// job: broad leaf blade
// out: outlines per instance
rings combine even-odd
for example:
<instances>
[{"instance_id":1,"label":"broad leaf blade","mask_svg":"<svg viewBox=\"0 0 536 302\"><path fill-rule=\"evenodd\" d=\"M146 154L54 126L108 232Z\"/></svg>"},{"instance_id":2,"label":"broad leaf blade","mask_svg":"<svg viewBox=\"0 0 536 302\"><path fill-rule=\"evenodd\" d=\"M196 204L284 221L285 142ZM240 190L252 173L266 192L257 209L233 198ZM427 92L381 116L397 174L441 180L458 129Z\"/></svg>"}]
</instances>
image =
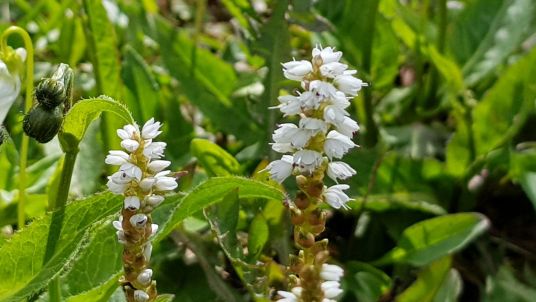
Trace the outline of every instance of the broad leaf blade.
<instances>
[{"instance_id":1,"label":"broad leaf blade","mask_svg":"<svg viewBox=\"0 0 536 302\"><path fill-rule=\"evenodd\" d=\"M443 256L448 255L460 250L487 230L489 226L489 222L487 218L481 214L477 213L461 213L446 215L422 221L415 224L404 230L396 247L375 263L377 264L398 263L407 263L418 266L423 266Z\"/></svg>"}]
</instances>

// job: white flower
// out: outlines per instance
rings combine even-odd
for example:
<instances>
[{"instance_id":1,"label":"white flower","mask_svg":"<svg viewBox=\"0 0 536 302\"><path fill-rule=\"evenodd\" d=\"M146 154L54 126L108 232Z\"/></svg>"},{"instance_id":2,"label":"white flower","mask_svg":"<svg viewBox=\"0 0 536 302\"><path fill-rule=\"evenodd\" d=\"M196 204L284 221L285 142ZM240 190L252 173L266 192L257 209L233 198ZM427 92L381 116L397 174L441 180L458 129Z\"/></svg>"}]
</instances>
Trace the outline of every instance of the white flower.
<instances>
[{"instance_id":1,"label":"white flower","mask_svg":"<svg viewBox=\"0 0 536 302\"><path fill-rule=\"evenodd\" d=\"M349 67L345 64L344 64L337 62L329 62L331 63L324 64L320 67L320 71L323 77L334 78L338 76L343 75L344 71Z\"/></svg>"},{"instance_id":2,"label":"white flower","mask_svg":"<svg viewBox=\"0 0 536 302\"><path fill-rule=\"evenodd\" d=\"M337 297L343 292L338 281L326 281L321 284L322 291L324 292L324 297L330 299L336 298Z\"/></svg>"},{"instance_id":3,"label":"white flower","mask_svg":"<svg viewBox=\"0 0 536 302\"><path fill-rule=\"evenodd\" d=\"M344 154L346 154L350 148L357 146L351 139L344 135L332 129L328 134L326 139L324 143L324 151L329 158L342 158Z\"/></svg>"},{"instance_id":4,"label":"white flower","mask_svg":"<svg viewBox=\"0 0 536 302\"><path fill-rule=\"evenodd\" d=\"M337 89L330 83L318 80L314 80L316 81L312 81L309 85L309 89L317 100L323 101L327 99L332 99L330 98L336 97L337 91Z\"/></svg>"},{"instance_id":5,"label":"white flower","mask_svg":"<svg viewBox=\"0 0 536 302\"><path fill-rule=\"evenodd\" d=\"M145 145L143 153L146 158L151 159L157 159L163 157L165 148L167 144L164 142L152 142L146 145Z\"/></svg>"},{"instance_id":6,"label":"white flower","mask_svg":"<svg viewBox=\"0 0 536 302\"><path fill-rule=\"evenodd\" d=\"M336 209L338 209L342 207L344 208L348 208L349 207L345 204L351 199L342 191L349 189L349 186L345 184L341 184L339 185L335 185L330 187L325 190L324 195L324 200L331 206Z\"/></svg>"},{"instance_id":7,"label":"white flower","mask_svg":"<svg viewBox=\"0 0 536 302\"><path fill-rule=\"evenodd\" d=\"M134 293L134 300L137 302L144 302L148 301L150 297L149 296L147 293L142 290L135 290Z\"/></svg>"},{"instance_id":8,"label":"white flower","mask_svg":"<svg viewBox=\"0 0 536 302\"><path fill-rule=\"evenodd\" d=\"M145 244L143 251L144 257L147 262L150 261L151 256L152 252L152 244L149 242Z\"/></svg>"},{"instance_id":9,"label":"white flower","mask_svg":"<svg viewBox=\"0 0 536 302\"><path fill-rule=\"evenodd\" d=\"M285 153L292 152L295 150L291 143L271 143L272 149L277 152L280 153Z\"/></svg>"},{"instance_id":10,"label":"white flower","mask_svg":"<svg viewBox=\"0 0 536 302\"><path fill-rule=\"evenodd\" d=\"M340 161L336 161L338 162L330 162L328 165L327 171L327 175L337 183L337 179L339 179L343 180L348 178L356 174L356 172L352 167L345 163Z\"/></svg>"},{"instance_id":11,"label":"white flower","mask_svg":"<svg viewBox=\"0 0 536 302\"><path fill-rule=\"evenodd\" d=\"M124 201L124 207L125 209L134 210L132 211L137 210L139 209L141 204L140 201L139 197L135 196L127 196Z\"/></svg>"},{"instance_id":12,"label":"white flower","mask_svg":"<svg viewBox=\"0 0 536 302\"><path fill-rule=\"evenodd\" d=\"M159 172L168 167L171 163L170 161L162 160L154 160L149 163L148 168L151 172L155 173Z\"/></svg>"},{"instance_id":13,"label":"white flower","mask_svg":"<svg viewBox=\"0 0 536 302\"><path fill-rule=\"evenodd\" d=\"M153 273L152 269L145 269L138 275L137 280L140 283L144 285L148 285L150 284Z\"/></svg>"},{"instance_id":14,"label":"white flower","mask_svg":"<svg viewBox=\"0 0 536 302\"><path fill-rule=\"evenodd\" d=\"M177 178L166 176L170 174L170 171L166 170L168 171L162 171L155 175L156 182L155 185L156 190L161 191L169 191L173 190L178 187L178 185L176 181L176 179Z\"/></svg>"},{"instance_id":15,"label":"white flower","mask_svg":"<svg viewBox=\"0 0 536 302\"><path fill-rule=\"evenodd\" d=\"M291 143L294 137L298 130L298 126L294 124L290 123L283 123L285 124L280 124L278 129L275 130L272 136L272 139L277 143Z\"/></svg>"},{"instance_id":16,"label":"white flower","mask_svg":"<svg viewBox=\"0 0 536 302\"><path fill-rule=\"evenodd\" d=\"M162 126L160 122L156 122L155 123L154 118L150 118L144 125L142 129L141 134L142 138L148 140L148 139L152 139L161 134L161 131L159 131L160 127Z\"/></svg>"},{"instance_id":17,"label":"white flower","mask_svg":"<svg viewBox=\"0 0 536 302\"><path fill-rule=\"evenodd\" d=\"M143 173L141 169L136 165L132 163L128 162L120 166L120 171L124 172L128 178L133 179L140 181L142 177Z\"/></svg>"},{"instance_id":18,"label":"white flower","mask_svg":"<svg viewBox=\"0 0 536 302\"><path fill-rule=\"evenodd\" d=\"M362 87L367 86L368 86L368 84L363 82L361 79L356 78L349 74L342 74L335 77L334 82L335 84L340 90L348 95L352 96L356 96L358 91L360 91Z\"/></svg>"},{"instance_id":19,"label":"white flower","mask_svg":"<svg viewBox=\"0 0 536 302\"><path fill-rule=\"evenodd\" d=\"M306 75L312 71L312 65L309 61L303 60L299 61L292 61L285 63L282 64L283 68L284 76L288 79L292 80L301 81L305 75Z\"/></svg>"},{"instance_id":20,"label":"white flower","mask_svg":"<svg viewBox=\"0 0 536 302\"><path fill-rule=\"evenodd\" d=\"M160 195L153 195L155 194L148 196L145 199L147 204L148 204L153 207L155 207L157 206L164 201L164 197Z\"/></svg>"},{"instance_id":21,"label":"white flower","mask_svg":"<svg viewBox=\"0 0 536 302\"><path fill-rule=\"evenodd\" d=\"M319 152L311 150L300 150L294 154L294 164L301 169L300 170L309 174L313 172L321 165L322 161L322 156Z\"/></svg>"},{"instance_id":22,"label":"white flower","mask_svg":"<svg viewBox=\"0 0 536 302\"><path fill-rule=\"evenodd\" d=\"M323 116L326 122L328 122L335 125L342 123L344 120L345 116L349 115L348 112L336 105L329 105L325 107Z\"/></svg>"},{"instance_id":23,"label":"white flower","mask_svg":"<svg viewBox=\"0 0 536 302\"><path fill-rule=\"evenodd\" d=\"M302 104L300 97L293 96L291 95L286 95L278 97L278 99L281 104L277 106L273 107L270 107L270 109L275 109L275 108L279 109L283 114L284 112L284 116L294 115L300 113Z\"/></svg>"},{"instance_id":24,"label":"white flower","mask_svg":"<svg viewBox=\"0 0 536 302\"><path fill-rule=\"evenodd\" d=\"M322 265L322 267L320 275L323 280L328 281L339 281L344 274L344 270L339 266L331 264L326 264L326 263Z\"/></svg>"},{"instance_id":25,"label":"white flower","mask_svg":"<svg viewBox=\"0 0 536 302\"><path fill-rule=\"evenodd\" d=\"M138 141L131 139L125 139L121 141L121 146L126 150L130 152L133 152L137 150L139 146L140 145Z\"/></svg>"},{"instance_id":26,"label":"white flower","mask_svg":"<svg viewBox=\"0 0 536 302\"><path fill-rule=\"evenodd\" d=\"M118 129L117 131L117 135L123 140L132 139L136 139L135 134L139 132L139 128L136 124L132 125L133 124L127 124L129 125L125 125L122 129Z\"/></svg>"},{"instance_id":27,"label":"white flower","mask_svg":"<svg viewBox=\"0 0 536 302\"><path fill-rule=\"evenodd\" d=\"M19 75L15 72L10 72L6 62L0 59L0 124L2 124L10 108L16 99L20 92L21 86L21 81ZM24 62L25 56L25 51L23 48L24 54L22 58L23 52L17 49L16 53L18 54L20 60Z\"/></svg>"},{"instance_id":28,"label":"white flower","mask_svg":"<svg viewBox=\"0 0 536 302\"><path fill-rule=\"evenodd\" d=\"M148 217L144 214L135 214L129 220L131 225L136 228L144 228L148 220Z\"/></svg>"},{"instance_id":29,"label":"white flower","mask_svg":"<svg viewBox=\"0 0 536 302\"><path fill-rule=\"evenodd\" d=\"M114 181L113 181L111 176L109 176L108 179L107 186L111 192L115 193L116 194L120 194L124 193L128 185L126 184L128 183L117 183Z\"/></svg>"},{"instance_id":30,"label":"white flower","mask_svg":"<svg viewBox=\"0 0 536 302\"><path fill-rule=\"evenodd\" d=\"M156 179L153 177L145 177L147 178L143 178L139 183L139 186L143 192L147 192L150 191L155 184L156 183Z\"/></svg>"},{"instance_id":31,"label":"white flower","mask_svg":"<svg viewBox=\"0 0 536 302\"><path fill-rule=\"evenodd\" d=\"M111 150L107 156L105 160L106 165L107 164L114 165L122 165L130 161L130 157L127 153L123 151Z\"/></svg>"},{"instance_id":32,"label":"white flower","mask_svg":"<svg viewBox=\"0 0 536 302\"><path fill-rule=\"evenodd\" d=\"M343 120L335 125L337 129L337 131L346 136L351 137L359 130L359 126L356 121L346 116L345 116Z\"/></svg>"},{"instance_id":33,"label":"white flower","mask_svg":"<svg viewBox=\"0 0 536 302\"><path fill-rule=\"evenodd\" d=\"M156 224L151 224L151 236L154 236L158 230L159 228L160 227Z\"/></svg>"},{"instance_id":34,"label":"white flower","mask_svg":"<svg viewBox=\"0 0 536 302\"><path fill-rule=\"evenodd\" d=\"M312 54L313 58L319 55L322 59L322 63L324 64L328 64L334 62L338 62L342 56L342 52L338 51L334 53L334 48L329 47L321 48L317 46L312 50Z\"/></svg>"},{"instance_id":35,"label":"white flower","mask_svg":"<svg viewBox=\"0 0 536 302\"><path fill-rule=\"evenodd\" d=\"M268 164L265 170L269 170L271 177L278 182L281 183L288 177L292 174L293 166L293 162L294 158L290 155L283 155L280 160L276 160Z\"/></svg>"},{"instance_id":36,"label":"white flower","mask_svg":"<svg viewBox=\"0 0 536 302\"><path fill-rule=\"evenodd\" d=\"M290 292L286 291L278 291L278 294L284 298L282 298L277 300L277 302L296 302L300 301L301 294L303 290L302 287L293 287Z\"/></svg>"}]
</instances>

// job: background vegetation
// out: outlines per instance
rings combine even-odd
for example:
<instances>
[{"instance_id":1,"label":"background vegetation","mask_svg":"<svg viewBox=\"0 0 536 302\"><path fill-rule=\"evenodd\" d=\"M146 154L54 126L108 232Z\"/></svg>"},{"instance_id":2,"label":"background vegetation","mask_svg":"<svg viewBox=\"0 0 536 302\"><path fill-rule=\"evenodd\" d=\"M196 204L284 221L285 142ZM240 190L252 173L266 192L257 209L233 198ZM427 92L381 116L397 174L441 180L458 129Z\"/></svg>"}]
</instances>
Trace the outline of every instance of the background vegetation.
<instances>
[{"instance_id":1,"label":"background vegetation","mask_svg":"<svg viewBox=\"0 0 536 302\"><path fill-rule=\"evenodd\" d=\"M160 292L174 294L174 301L251 301L253 293L267 293L269 287L284 288L286 283L280 268L271 259L285 265L292 250L290 226L281 191L260 171L272 156L269 146L273 126L283 118L275 111L268 109L282 92L293 93L296 83L283 80L280 63L292 59L308 59L314 45L333 46L344 52L343 58L370 86L352 101L351 112L363 129L355 139L362 147L346 156L358 173L351 181L352 210L332 212L326 233L334 261L346 269L343 301L391 301L396 295L400 301L534 301L536 295L536 3L531 0L402 1L392 0L290 0L234 0L94 1L14 0L0 3L0 31L12 24L27 28L35 44L36 80L51 73L61 61L75 69L75 100L105 94L125 103L139 124L152 117L164 122L163 140L168 143L167 155L174 171L188 170L179 187L184 194L173 195L155 213L155 221L164 226L158 236L152 263ZM26 213L31 224L17 234L18 145L22 135L22 96L4 122L12 139L0 146L0 301L47 300L46 286L52 277L60 277L62 296L69 301L120 301L122 295L116 286L121 266L120 249L110 222L117 216L122 200L104 192L107 172L103 161L106 153L120 144L115 132L124 122L107 113L90 126L81 144L71 189L71 202L61 216L45 214L49 196L54 196L59 176L61 153L57 139L45 145L31 141ZM51 255L46 240L57 240L58 246ZM9 43L14 47L23 45L15 37ZM293 197L292 181L284 185ZM257 182L231 176L249 176Z\"/></svg>"}]
</instances>

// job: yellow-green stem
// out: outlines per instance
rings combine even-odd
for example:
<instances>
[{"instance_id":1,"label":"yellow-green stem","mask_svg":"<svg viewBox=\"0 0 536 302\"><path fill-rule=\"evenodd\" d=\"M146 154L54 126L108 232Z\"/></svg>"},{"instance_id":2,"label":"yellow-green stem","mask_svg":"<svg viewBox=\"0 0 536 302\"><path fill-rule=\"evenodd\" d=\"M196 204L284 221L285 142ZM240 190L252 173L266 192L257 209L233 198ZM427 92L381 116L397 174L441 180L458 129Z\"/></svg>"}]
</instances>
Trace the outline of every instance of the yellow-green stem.
<instances>
[{"instance_id":1,"label":"yellow-green stem","mask_svg":"<svg viewBox=\"0 0 536 302\"><path fill-rule=\"evenodd\" d=\"M15 26L11 26L3 32L1 39L1 46L2 50L7 49L7 38L13 34L18 34L23 39L27 54L26 63L25 85L26 89L24 112L25 114L32 108L32 96L34 87L33 78L33 74L34 64L33 59L34 53L32 41L28 33L22 28ZM18 215L18 228L21 229L25 224L25 204L26 200L25 196L26 182L26 175L27 159L29 144L29 137L23 134L21 144L19 166L19 192Z\"/></svg>"}]
</instances>

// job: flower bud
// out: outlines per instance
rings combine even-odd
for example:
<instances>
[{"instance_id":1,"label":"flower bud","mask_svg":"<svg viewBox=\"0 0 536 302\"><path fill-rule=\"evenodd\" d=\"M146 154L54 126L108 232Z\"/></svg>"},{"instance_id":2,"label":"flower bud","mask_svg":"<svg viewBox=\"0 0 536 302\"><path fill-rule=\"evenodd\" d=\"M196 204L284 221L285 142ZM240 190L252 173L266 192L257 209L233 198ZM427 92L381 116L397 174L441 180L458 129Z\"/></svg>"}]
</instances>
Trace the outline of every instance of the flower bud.
<instances>
[{"instance_id":1,"label":"flower bud","mask_svg":"<svg viewBox=\"0 0 536 302\"><path fill-rule=\"evenodd\" d=\"M298 232L297 243L303 248L309 248L314 245L315 241L315 238L313 234L308 232L306 233Z\"/></svg>"},{"instance_id":2,"label":"flower bud","mask_svg":"<svg viewBox=\"0 0 536 302\"><path fill-rule=\"evenodd\" d=\"M63 106L59 106L51 110L50 110L37 103L25 116L23 122L23 129L26 134L41 143L45 143L50 141L57 134L61 127L63 120Z\"/></svg>"},{"instance_id":3,"label":"flower bud","mask_svg":"<svg viewBox=\"0 0 536 302\"><path fill-rule=\"evenodd\" d=\"M295 201L295 203L298 208L302 210L306 209L309 205L310 203L308 198L306 194L305 193L300 191L299 193L298 191Z\"/></svg>"},{"instance_id":4,"label":"flower bud","mask_svg":"<svg viewBox=\"0 0 536 302\"><path fill-rule=\"evenodd\" d=\"M142 290L135 290L134 295L134 300L137 302L144 302L149 301L149 297L150 298L148 294Z\"/></svg>"},{"instance_id":5,"label":"flower bud","mask_svg":"<svg viewBox=\"0 0 536 302\"><path fill-rule=\"evenodd\" d=\"M35 98L38 103L43 105L46 109L52 109L62 104L68 108L69 110L72 97L73 75L72 69L66 64L61 63L59 66L51 77L42 80L38 85L35 91Z\"/></svg>"},{"instance_id":6,"label":"flower bud","mask_svg":"<svg viewBox=\"0 0 536 302\"><path fill-rule=\"evenodd\" d=\"M153 273L154 272L150 269L145 269L138 275L137 280L137 281L143 285L148 285L150 284Z\"/></svg>"},{"instance_id":7,"label":"flower bud","mask_svg":"<svg viewBox=\"0 0 536 302\"><path fill-rule=\"evenodd\" d=\"M142 228L146 225L148 218L145 214L136 214L131 217L130 220L131 225L135 227L136 228Z\"/></svg>"}]
</instances>

